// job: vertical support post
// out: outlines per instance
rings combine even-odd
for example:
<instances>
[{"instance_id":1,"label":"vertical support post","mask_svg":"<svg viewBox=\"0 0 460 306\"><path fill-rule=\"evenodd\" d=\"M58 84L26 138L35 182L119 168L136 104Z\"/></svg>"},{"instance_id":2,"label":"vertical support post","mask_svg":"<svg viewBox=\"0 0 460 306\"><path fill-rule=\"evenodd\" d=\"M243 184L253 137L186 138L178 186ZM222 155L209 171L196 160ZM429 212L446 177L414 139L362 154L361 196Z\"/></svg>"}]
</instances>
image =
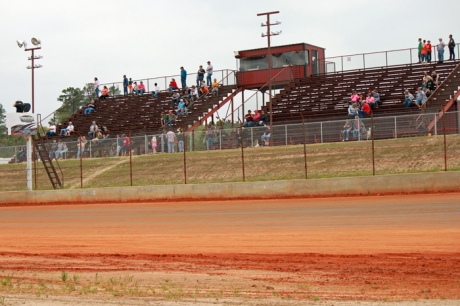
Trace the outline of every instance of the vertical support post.
<instances>
[{"instance_id":1,"label":"vertical support post","mask_svg":"<svg viewBox=\"0 0 460 306\"><path fill-rule=\"evenodd\" d=\"M245 171L244 154L244 147L243 134L243 130L240 126L239 128L241 140L241 150L242 168L243 182L245 182Z\"/></svg>"},{"instance_id":2,"label":"vertical support post","mask_svg":"<svg viewBox=\"0 0 460 306\"><path fill-rule=\"evenodd\" d=\"M184 184L187 184L187 169L186 160L187 142L187 137L185 132L183 123L182 122L182 127L183 139L184 137L183 142L184 146L183 148L183 152L184 170Z\"/></svg>"},{"instance_id":3,"label":"vertical support post","mask_svg":"<svg viewBox=\"0 0 460 306\"><path fill-rule=\"evenodd\" d=\"M342 70L341 68L342 72L343 74L343 69L344 71L343 66L343 56L341 56L341 64Z\"/></svg>"},{"instance_id":4,"label":"vertical support post","mask_svg":"<svg viewBox=\"0 0 460 306\"><path fill-rule=\"evenodd\" d=\"M89 144L89 150L90 156L88 157L92 158L92 142L90 139Z\"/></svg>"},{"instance_id":5,"label":"vertical support post","mask_svg":"<svg viewBox=\"0 0 460 306\"><path fill-rule=\"evenodd\" d=\"M34 114L35 113L34 108L34 72L35 68L34 63L34 49L32 49L31 60L32 66L31 64L32 76L32 114Z\"/></svg>"},{"instance_id":6,"label":"vertical support post","mask_svg":"<svg viewBox=\"0 0 460 306\"><path fill-rule=\"evenodd\" d=\"M363 68L365 71L365 54L363 54Z\"/></svg>"},{"instance_id":7,"label":"vertical support post","mask_svg":"<svg viewBox=\"0 0 460 306\"><path fill-rule=\"evenodd\" d=\"M242 119L244 123L245 110L244 105L244 89L242 92Z\"/></svg>"},{"instance_id":8,"label":"vertical support post","mask_svg":"<svg viewBox=\"0 0 460 306\"><path fill-rule=\"evenodd\" d=\"M253 134L253 128L250 128L251 134L251 142L250 146L253 147L253 141L254 143Z\"/></svg>"},{"instance_id":9,"label":"vertical support post","mask_svg":"<svg viewBox=\"0 0 460 306\"><path fill-rule=\"evenodd\" d=\"M37 165L36 150L36 142L34 137L32 137L32 145L33 149L32 153L34 174L33 173L34 179L34 185L33 190L37 190ZM38 131L38 126L37 129ZM39 131L38 134L39 136ZM38 123L38 120L37 121Z\"/></svg>"},{"instance_id":10,"label":"vertical support post","mask_svg":"<svg viewBox=\"0 0 460 306\"><path fill-rule=\"evenodd\" d=\"M447 152L446 135L446 118L445 109L445 105L446 104L442 103L443 122L444 146L444 171L447 171Z\"/></svg>"},{"instance_id":11,"label":"vertical support post","mask_svg":"<svg viewBox=\"0 0 460 306\"><path fill-rule=\"evenodd\" d=\"M265 106L265 94L266 93L262 92L262 104L264 108Z\"/></svg>"},{"instance_id":12,"label":"vertical support post","mask_svg":"<svg viewBox=\"0 0 460 306\"><path fill-rule=\"evenodd\" d=\"M288 145L287 128L287 125L285 125L285 145Z\"/></svg>"},{"instance_id":13,"label":"vertical support post","mask_svg":"<svg viewBox=\"0 0 460 306\"><path fill-rule=\"evenodd\" d=\"M375 176L375 155L374 138L374 120L373 111L371 109L371 130L372 148L372 162L373 172L373 176Z\"/></svg>"},{"instance_id":14,"label":"vertical support post","mask_svg":"<svg viewBox=\"0 0 460 306\"><path fill-rule=\"evenodd\" d=\"M145 141L144 145L145 143L144 150L145 154L148 154L148 139L146 133L145 136ZM152 151L153 153L153 149L152 147Z\"/></svg>"},{"instance_id":15,"label":"vertical support post","mask_svg":"<svg viewBox=\"0 0 460 306\"><path fill-rule=\"evenodd\" d=\"M323 143L323 122L320 122L320 130L321 136L320 134L321 143Z\"/></svg>"},{"instance_id":16,"label":"vertical support post","mask_svg":"<svg viewBox=\"0 0 460 306\"><path fill-rule=\"evenodd\" d=\"M222 129L219 129L219 149L222 150Z\"/></svg>"},{"instance_id":17,"label":"vertical support post","mask_svg":"<svg viewBox=\"0 0 460 306\"><path fill-rule=\"evenodd\" d=\"M434 119L435 125L434 123L435 136L436 136L438 135L437 130L437 120L438 122L437 118L437 114L434 114ZM423 117L423 114L422 115Z\"/></svg>"},{"instance_id":18,"label":"vertical support post","mask_svg":"<svg viewBox=\"0 0 460 306\"><path fill-rule=\"evenodd\" d=\"M130 164L130 186L133 186L132 181L132 142L131 135L131 131L128 127L129 146L129 150Z\"/></svg>"},{"instance_id":19,"label":"vertical support post","mask_svg":"<svg viewBox=\"0 0 460 306\"><path fill-rule=\"evenodd\" d=\"M82 158L83 153L82 150L82 137L80 133L78 131L80 145L79 146L78 151L79 149L80 165L80 183L82 189L83 187L83 175Z\"/></svg>"},{"instance_id":20,"label":"vertical support post","mask_svg":"<svg viewBox=\"0 0 460 306\"><path fill-rule=\"evenodd\" d=\"M386 67L388 67L388 51L385 52L386 56Z\"/></svg>"},{"instance_id":21,"label":"vertical support post","mask_svg":"<svg viewBox=\"0 0 460 306\"><path fill-rule=\"evenodd\" d=\"M259 109L258 104L258 92L256 92L256 109L258 110Z\"/></svg>"},{"instance_id":22,"label":"vertical support post","mask_svg":"<svg viewBox=\"0 0 460 306\"><path fill-rule=\"evenodd\" d=\"M394 117L394 126L395 140L397 137L397 119L395 115Z\"/></svg>"},{"instance_id":23,"label":"vertical support post","mask_svg":"<svg viewBox=\"0 0 460 306\"><path fill-rule=\"evenodd\" d=\"M26 151L27 149L26 155L27 161L26 165L27 181L27 188L29 191L33 190L33 180L32 175L33 177L32 166L32 136L27 134L26 139Z\"/></svg>"},{"instance_id":24,"label":"vertical support post","mask_svg":"<svg viewBox=\"0 0 460 306\"><path fill-rule=\"evenodd\" d=\"M304 161L305 175L305 179L309 178L307 176L308 173L307 170L307 163L306 146L306 133L305 126L304 117L302 113L300 113L300 114L302 118L302 125L303 137L304 155Z\"/></svg>"},{"instance_id":25,"label":"vertical support post","mask_svg":"<svg viewBox=\"0 0 460 306\"><path fill-rule=\"evenodd\" d=\"M410 55L410 63L412 64L413 63L412 60L412 49L409 49Z\"/></svg>"},{"instance_id":26,"label":"vertical support post","mask_svg":"<svg viewBox=\"0 0 460 306\"><path fill-rule=\"evenodd\" d=\"M14 157L14 162L17 163L18 163L17 156L17 146L14 147L15 152Z\"/></svg>"},{"instance_id":27,"label":"vertical support post","mask_svg":"<svg viewBox=\"0 0 460 306\"><path fill-rule=\"evenodd\" d=\"M232 120L231 118L232 122L232 130L234 127L234 100L232 96L231 101L232 114L231 116Z\"/></svg>"}]
</instances>

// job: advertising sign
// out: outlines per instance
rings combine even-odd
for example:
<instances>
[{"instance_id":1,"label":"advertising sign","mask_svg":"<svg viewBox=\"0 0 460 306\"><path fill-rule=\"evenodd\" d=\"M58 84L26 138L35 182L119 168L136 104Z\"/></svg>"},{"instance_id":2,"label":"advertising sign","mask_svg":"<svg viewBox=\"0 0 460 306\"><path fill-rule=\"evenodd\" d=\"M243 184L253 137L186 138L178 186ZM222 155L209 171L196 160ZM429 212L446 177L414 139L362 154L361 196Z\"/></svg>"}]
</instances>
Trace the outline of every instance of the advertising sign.
<instances>
[{"instance_id":1,"label":"advertising sign","mask_svg":"<svg viewBox=\"0 0 460 306\"><path fill-rule=\"evenodd\" d=\"M6 125L8 129L8 135L17 136L36 135L37 131L37 126L34 114L28 113L6 113Z\"/></svg>"}]
</instances>

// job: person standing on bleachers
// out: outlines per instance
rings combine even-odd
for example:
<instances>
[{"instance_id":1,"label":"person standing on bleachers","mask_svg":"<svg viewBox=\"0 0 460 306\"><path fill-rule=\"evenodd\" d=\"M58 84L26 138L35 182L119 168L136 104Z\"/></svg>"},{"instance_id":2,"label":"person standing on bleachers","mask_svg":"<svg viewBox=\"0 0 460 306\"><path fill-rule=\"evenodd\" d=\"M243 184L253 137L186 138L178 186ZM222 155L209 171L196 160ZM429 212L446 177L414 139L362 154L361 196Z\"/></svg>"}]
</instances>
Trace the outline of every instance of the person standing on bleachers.
<instances>
[{"instance_id":1,"label":"person standing on bleachers","mask_svg":"<svg viewBox=\"0 0 460 306\"><path fill-rule=\"evenodd\" d=\"M418 55L419 63L423 62L422 61L421 57L422 47L422 40L420 37L418 40Z\"/></svg>"},{"instance_id":2,"label":"person standing on bleachers","mask_svg":"<svg viewBox=\"0 0 460 306\"><path fill-rule=\"evenodd\" d=\"M428 40L425 46L426 46L427 53L426 54L426 59L427 63L431 63L432 55L432 45L430 41L431 40Z\"/></svg>"},{"instance_id":3,"label":"person standing on bleachers","mask_svg":"<svg viewBox=\"0 0 460 306\"><path fill-rule=\"evenodd\" d=\"M426 47L426 40L423 40L421 51L421 60L422 64L425 64L426 60L426 56L427 52Z\"/></svg>"},{"instance_id":4,"label":"person standing on bleachers","mask_svg":"<svg viewBox=\"0 0 460 306\"><path fill-rule=\"evenodd\" d=\"M206 70L207 74L206 83L209 88L210 86L211 88L212 84L213 67L210 61L207 62L208 65Z\"/></svg>"},{"instance_id":5,"label":"person standing on bleachers","mask_svg":"<svg viewBox=\"0 0 460 306\"><path fill-rule=\"evenodd\" d=\"M95 77L94 80L94 88L96 96L96 98L99 98L99 82L97 77Z\"/></svg>"},{"instance_id":6,"label":"person standing on bleachers","mask_svg":"<svg viewBox=\"0 0 460 306\"><path fill-rule=\"evenodd\" d=\"M123 75L123 81L124 95L128 95L128 90L129 82L127 77L125 76L127 75Z\"/></svg>"},{"instance_id":7,"label":"person standing on bleachers","mask_svg":"<svg viewBox=\"0 0 460 306\"><path fill-rule=\"evenodd\" d=\"M133 89L133 83L132 78L129 78L128 86L129 90L129 94L131 94Z\"/></svg>"},{"instance_id":8,"label":"person standing on bleachers","mask_svg":"<svg viewBox=\"0 0 460 306\"><path fill-rule=\"evenodd\" d=\"M182 89L185 89L186 88L186 84L187 72L184 68L185 67L180 67L181 73L181 81Z\"/></svg>"},{"instance_id":9,"label":"person standing on bleachers","mask_svg":"<svg viewBox=\"0 0 460 306\"><path fill-rule=\"evenodd\" d=\"M439 44L437 45L438 57L438 63L442 63L444 60L444 52L445 44L442 40L442 38L439 38Z\"/></svg>"},{"instance_id":10,"label":"person standing on bleachers","mask_svg":"<svg viewBox=\"0 0 460 306\"><path fill-rule=\"evenodd\" d=\"M201 66L200 64L199 69L197 73L197 77L196 82L197 80L197 87L200 87L201 86L201 82L204 80L204 76L206 71L204 70L202 64Z\"/></svg>"},{"instance_id":11,"label":"person standing on bleachers","mask_svg":"<svg viewBox=\"0 0 460 306\"><path fill-rule=\"evenodd\" d=\"M455 60L455 45L456 45L452 35L453 34L449 35L449 40L448 44L449 52L449 60Z\"/></svg>"}]
</instances>

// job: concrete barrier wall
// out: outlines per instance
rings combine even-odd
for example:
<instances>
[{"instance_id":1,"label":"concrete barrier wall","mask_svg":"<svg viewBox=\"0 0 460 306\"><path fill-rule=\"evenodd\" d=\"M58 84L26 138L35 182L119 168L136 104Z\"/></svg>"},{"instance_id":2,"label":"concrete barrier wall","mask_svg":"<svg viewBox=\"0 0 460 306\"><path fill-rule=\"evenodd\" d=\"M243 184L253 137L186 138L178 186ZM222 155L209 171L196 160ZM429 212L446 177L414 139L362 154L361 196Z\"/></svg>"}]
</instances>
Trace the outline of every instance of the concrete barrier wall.
<instances>
[{"instance_id":1,"label":"concrete barrier wall","mask_svg":"<svg viewBox=\"0 0 460 306\"><path fill-rule=\"evenodd\" d=\"M28 205L51 204L87 203L106 203L129 202L202 200L249 199L280 198L307 197L366 195L387 194L412 193L455 192L460 191L460 172L438 172L434 173L401 174L394 175L321 179L252 182L174 185L131 187L120 187L62 190L8 192L0 193L0 205Z\"/></svg>"}]
</instances>

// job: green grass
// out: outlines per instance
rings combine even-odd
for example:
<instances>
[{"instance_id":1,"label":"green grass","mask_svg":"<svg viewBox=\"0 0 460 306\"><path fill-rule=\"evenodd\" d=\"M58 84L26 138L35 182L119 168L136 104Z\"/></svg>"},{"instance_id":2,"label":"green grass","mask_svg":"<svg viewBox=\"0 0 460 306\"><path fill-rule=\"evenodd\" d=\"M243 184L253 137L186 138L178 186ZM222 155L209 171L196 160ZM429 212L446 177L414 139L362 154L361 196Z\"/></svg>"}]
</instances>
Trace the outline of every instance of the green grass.
<instances>
[{"instance_id":1,"label":"green grass","mask_svg":"<svg viewBox=\"0 0 460 306\"><path fill-rule=\"evenodd\" d=\"M375 141L374 146L375 175L444 171L444 139L441 135L430 137L416 137L382 140ZM360 142L342 142L307 145L307 168L308 178L322 178L368 176L373 175L372 141L362 141ZM305 179L304 153L303 144L273 147L244 148L245 181ZM243 182L242 158L241 148L232 150L187 152L186 159L186 169L187 183ZM184 184L184 157L182 153L132 156L132 186ZM103 158L83 159L83 188L130 186L131 182L129 157ZM0 166L0 191L26 190L25 171L25 163ZM81 188L80 172L80 160L60 160L64 180L65 188ZM460 171L460 135L448 135L447 140L447 167L449 171ZM42 164L37 162L37 189L51 189L51 185Z\"/></svg>"}]
</instances>

